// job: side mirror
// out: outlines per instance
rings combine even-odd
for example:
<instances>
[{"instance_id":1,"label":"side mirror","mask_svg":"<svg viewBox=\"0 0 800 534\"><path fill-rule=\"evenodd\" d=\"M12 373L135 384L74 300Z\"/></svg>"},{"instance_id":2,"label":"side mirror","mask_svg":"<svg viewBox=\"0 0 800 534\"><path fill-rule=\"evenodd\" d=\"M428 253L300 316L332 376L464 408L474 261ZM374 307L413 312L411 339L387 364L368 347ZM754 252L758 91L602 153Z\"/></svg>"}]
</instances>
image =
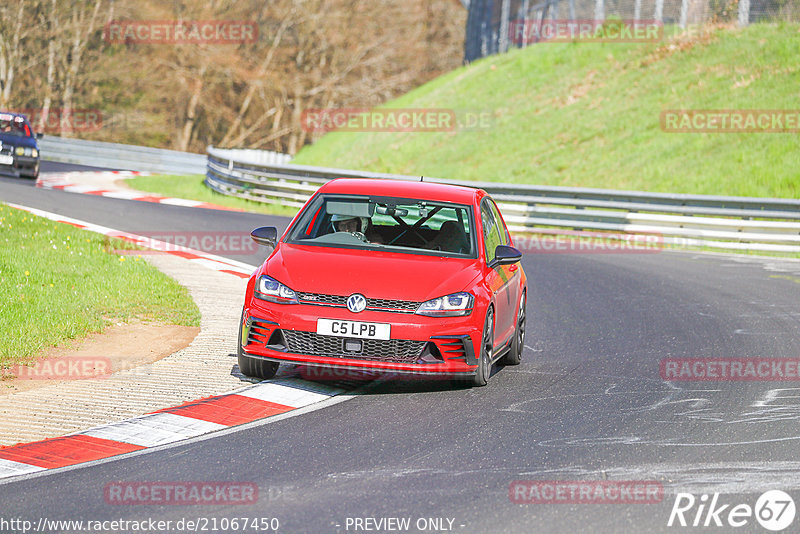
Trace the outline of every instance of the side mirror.
<instances>
[{"instance_id":1,"label":"side mirror","mask_svg":"<svg viewBox=\"0 0 800 534\"><path fill-rule=\"evenodd\" d=\"M516 263L521 261L522 253L517 249L513 247L505 245L498 245L495 250L495 257L488 266L493 267L497 265L507 265Z\"/></svg>"},{"instance_id":2,"label":"side mirror","mask_svg":"<svg viewBox=\"0 0 800 534\"><path fill-rule=\"evenodd\" d=\"M45 135L41 132L39 132L35 134L35 137L38 139L42 139L44 136Z\"/></svg>"},{"instance_id":3,"label":"side mirror","mask_svg":"<svg viewBox=\"0 0 800 534\"><path fill-rule=\"evenodd\" d=\"M277 242L278 237L277 228L275 227L261 227L251 231L251 237L257 244L267 246L275 247Z\"/></svg>"}]
</instances>

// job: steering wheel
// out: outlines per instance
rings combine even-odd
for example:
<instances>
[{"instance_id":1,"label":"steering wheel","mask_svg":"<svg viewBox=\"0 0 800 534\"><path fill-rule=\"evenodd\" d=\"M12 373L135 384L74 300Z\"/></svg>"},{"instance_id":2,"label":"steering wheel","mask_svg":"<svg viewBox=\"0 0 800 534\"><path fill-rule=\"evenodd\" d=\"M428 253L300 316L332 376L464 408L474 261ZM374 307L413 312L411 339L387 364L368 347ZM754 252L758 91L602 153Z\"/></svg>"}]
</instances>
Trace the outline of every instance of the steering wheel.
<instances>
[{"instance_id":1,"label":"steering wheel","mask_svg":"<svg viewBox=\"0 0 800 534\"><path fill-rule=\"evenodd\" d=\"M364 233L356 231L357 232L350 232L350 236L351 235L361 241L367 243L368 241Z\"/></svg>"}]
</instances>

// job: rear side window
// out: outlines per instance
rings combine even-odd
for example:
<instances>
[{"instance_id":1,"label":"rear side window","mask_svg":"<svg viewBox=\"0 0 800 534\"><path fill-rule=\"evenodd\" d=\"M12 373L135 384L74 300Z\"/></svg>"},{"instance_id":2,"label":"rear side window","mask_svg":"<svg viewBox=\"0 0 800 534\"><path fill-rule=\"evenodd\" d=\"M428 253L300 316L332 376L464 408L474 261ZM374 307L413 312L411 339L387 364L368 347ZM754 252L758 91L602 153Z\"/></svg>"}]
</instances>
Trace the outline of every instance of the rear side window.
<instances>
[{"instance_id":1,"label":"rear side window","mask_svg":"<svg viewBox=\"0 0 800 534\"><path fill-rule=\"evenodd\" d=\"M497 207L493 200L487 199L487 201L490 207L499 231L500 237L503 245L510 245L510 236Z\"/></svg>"},{"instance_id":2,"label":"rear side window","mask_svg":"<svg viewBox=\"0 0 800 534\"><path fill-rule=\"evenodd\" d=\"M495 257L495 250L498 245L504 245L508 243L508 237L504 227L501 230L502 224L497 213L497 209L489 199L484 199L481 205L481 210L482 228L484 240L484 245L487 263L491 262Z\"/></svg>"}]
</instances>

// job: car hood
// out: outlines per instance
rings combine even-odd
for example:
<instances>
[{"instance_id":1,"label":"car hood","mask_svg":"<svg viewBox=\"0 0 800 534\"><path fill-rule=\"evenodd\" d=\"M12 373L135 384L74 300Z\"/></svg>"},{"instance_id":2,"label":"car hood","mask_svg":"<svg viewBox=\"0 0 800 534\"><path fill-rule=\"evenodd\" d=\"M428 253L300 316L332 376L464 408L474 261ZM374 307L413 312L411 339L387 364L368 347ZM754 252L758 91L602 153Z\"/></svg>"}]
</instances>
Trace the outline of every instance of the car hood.
<instances>
[{"instance_id":1,"label":"car hood","mask_svg":"<svg viewBox=\"0 0 800 534\"><path fill-rule=\"evenodd\" d=\"M33 147L37 147L36 139L33 137L28 137L12 135L4 134L0 133L0 141L5 145L14 146Z\"/></svg>"},{"instance_id":2,"label":"car hood","mask_svg":"<svg viewBox=\"0 0 800 534\"><path fill-rule=\"evenodd\" d=\"M409 254L370 250L345 249L280 243L277 249L265 263L265 273L298 292L344 295L360 292L367 297L421 302L467 289L480 274L477 264L477 260L426 255Z\"/></svg>"}]
</instances>

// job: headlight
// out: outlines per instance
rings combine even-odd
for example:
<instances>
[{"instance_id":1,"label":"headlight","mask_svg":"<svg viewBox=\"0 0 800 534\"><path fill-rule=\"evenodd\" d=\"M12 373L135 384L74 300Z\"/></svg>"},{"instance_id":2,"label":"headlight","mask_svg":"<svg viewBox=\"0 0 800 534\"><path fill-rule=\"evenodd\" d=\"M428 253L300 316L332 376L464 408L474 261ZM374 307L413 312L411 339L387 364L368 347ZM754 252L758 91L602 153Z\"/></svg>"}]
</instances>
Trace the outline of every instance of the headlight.
<instances>
[{"instance_id":1,"label":"headlight","mask_svg":"<svg viewBox=\"0 0 800 534\"><path fill-rule=\"evenodd\" d=\"M267 276L261 276L258 280L255 288L254 295L258 298L276 303L287 304L298 304L299 302L295 292L271 277Z\"/></svg>"},{"instance_id":2,"label":"headlight","mask_svg":"<svg viewBox=\"0 0 800 534\"><path fill-rule=\"evenodd\" d=\"M24 147L20 146L18 146L17 148L16 146L15 153L16 155L20 156L24 155L24 151L25 151Z\"/></svg>"},{"instance_id":3,"label":"headlight","mask_svg":"<svg viewBox=\"0 0 800 534\"><path fill-rule=\"evenodd\" d=\"M465 316L471 313L473 306L474 298L471 294L464 292L461 292L430 300L421 304L415 313L421 315L436 317Z\"/></svg>"},{"instance_id":4,"label":"headlight","mask_svg":"<svg viewBox=\"0 0 800 534\"><path fill-rule=\"evenodd\" d=\"M36 158L37 156L38 158L38 150L35 148L33 148L31 152L32 157Z\"/></svg>"}]
</instances>

